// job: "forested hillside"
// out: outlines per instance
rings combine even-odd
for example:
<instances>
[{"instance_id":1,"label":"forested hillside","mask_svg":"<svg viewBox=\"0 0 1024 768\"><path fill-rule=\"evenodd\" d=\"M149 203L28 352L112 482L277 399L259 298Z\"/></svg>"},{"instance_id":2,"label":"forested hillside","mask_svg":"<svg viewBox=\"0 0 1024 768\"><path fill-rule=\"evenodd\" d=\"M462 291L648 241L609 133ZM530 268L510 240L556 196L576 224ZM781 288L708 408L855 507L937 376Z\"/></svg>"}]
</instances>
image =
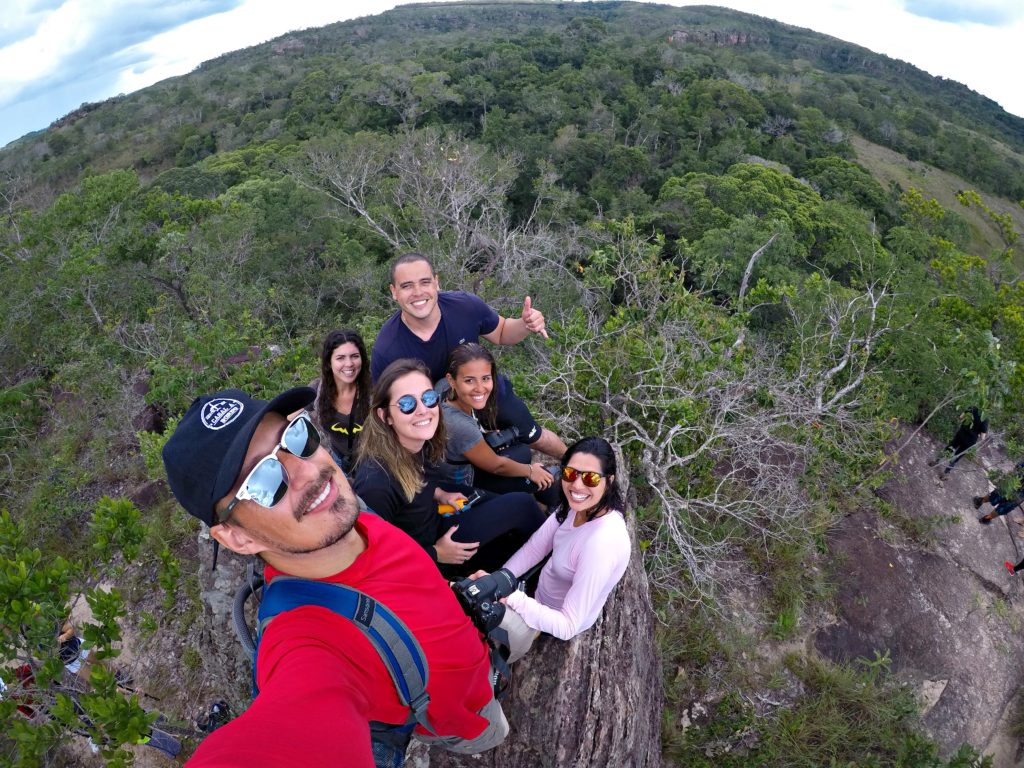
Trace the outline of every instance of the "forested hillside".
<instances>
[{"instance_id":1,"label":"forested hillside","mask_svg":"<svg viewBox=\"0 0 1024 768\"><path fill-rule=\"evenodd\" d=\"M836 593L824 535L845 513L879 503L871 492L887 477L883 449L903 422L950 435L964 407L980 405L1012 455L1024 449L1024 291L1017 242L1024 225L1024 122L971 90L847 43L757 17L708 7L673 8L647 4L498 2L407 6L385 14L291 35L205 63L191 74L75 112L0 151L0 508L0 657L6 663L35 658L70 599L88 592L99 648L118 643L118 618L139 641L205 637L195 571L196 529L161 485L160 449L175 420L197 394L232 385L266 396L317 376L316 349L327 330L349 325L371 340L391 311L385 266L396 253L418 249L435 259L442 287L473 290L505 314L517 314L526 295L545 313L552 338L500 350L499 362L538 413L566 439L599 432L616 443L629 467L644 562L658 613L666 699L662 753L680 765L969 765L970 744L957 756L922 735L911 695L886 674L883 661L845 669L813 658L764 652L799 636ZM58 743L76 718L65 711L61 727L28 727L9 701L0 701L0 759L15 765L69 764ZM187 719L206 670L202 653L191 649L159 679L142 680L171 716ZM111 684L90 705L90 718L114 750L146 730L143 717ZM802 693L766 717L742 692L778 678L797 679ZM731 691L701 728L680 725L692 701L709 691ZM866 720L845 733L853 705ZM740 614L730 607L742 592L751 600ZM118 584L120 600L93 588ZM245 684L222 695L244 702Z\"/></svg>"}]
</instances>

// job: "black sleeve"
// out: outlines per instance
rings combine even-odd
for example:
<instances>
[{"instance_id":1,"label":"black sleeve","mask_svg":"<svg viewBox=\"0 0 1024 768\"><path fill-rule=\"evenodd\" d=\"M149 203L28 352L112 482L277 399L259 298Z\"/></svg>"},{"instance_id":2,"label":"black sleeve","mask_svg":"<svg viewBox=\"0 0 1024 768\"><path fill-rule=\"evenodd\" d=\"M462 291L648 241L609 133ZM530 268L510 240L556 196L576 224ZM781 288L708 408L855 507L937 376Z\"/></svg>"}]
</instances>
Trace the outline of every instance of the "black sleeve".
<instances>
[{"instance_id":1,"label":"black sleeve","mask_svg":"<svg viewBox=\"0 0 1024 768\"><path fill-rule=\"evenodd\" d=\"M400 509L401 501L390 477L376 461L370 460L359 463L353 483L354 489L370 510L386 521L394 523Z\"/></svg>"},{"instance_id":2,"label":"black sleeve","mask_svg":"<svg viewBox=\"0 0 1024 768\"><path fill-rule=\"evenodd\" d=\"M434 545L437 538L437 520L436 507L432 497L434 485L428 482L412 502L407 501L397 481L375 460L368 460L360 463L356 471L353 486L356 493L365 503L369 510L406 533L415 541L437 562L437 554Z\"/></svg>"}]
</instances>

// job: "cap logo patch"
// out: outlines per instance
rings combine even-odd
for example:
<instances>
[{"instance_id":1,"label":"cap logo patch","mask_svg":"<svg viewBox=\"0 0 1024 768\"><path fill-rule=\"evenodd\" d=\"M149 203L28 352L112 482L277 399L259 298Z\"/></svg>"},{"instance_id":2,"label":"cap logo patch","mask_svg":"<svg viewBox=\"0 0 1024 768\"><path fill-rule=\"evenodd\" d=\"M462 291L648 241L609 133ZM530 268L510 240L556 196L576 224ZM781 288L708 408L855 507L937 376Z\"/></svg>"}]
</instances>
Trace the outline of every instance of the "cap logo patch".
<instances>
[{"instance_id":1,"label":"cap logo patch","mask_svg":"<svg viewBox=\"0 0 1024 768\"><path fill-rule=\"evenodd\" d=\"M210 401L203 406L201 413L201 421L206 428L213 430L219 430L227 426L237 419L244 409L243 405L240 401L230 398L217 398Z\"/></svg>"}]
</instances>

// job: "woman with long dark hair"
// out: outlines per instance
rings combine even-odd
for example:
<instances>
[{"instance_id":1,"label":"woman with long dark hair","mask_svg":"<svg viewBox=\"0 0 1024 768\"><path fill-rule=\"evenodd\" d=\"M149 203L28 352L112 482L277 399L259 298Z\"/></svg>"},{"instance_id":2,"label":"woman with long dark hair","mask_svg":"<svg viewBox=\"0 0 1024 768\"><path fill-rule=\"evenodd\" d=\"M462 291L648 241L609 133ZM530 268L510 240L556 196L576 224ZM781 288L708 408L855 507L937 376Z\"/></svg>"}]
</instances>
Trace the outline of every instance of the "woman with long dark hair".
<instances>
[{"instance_id":1,"label":"woman with long dark hair","mask_svg":"<svg viewBox=\"0 0 1024 768\"><path fill-rule=\"evenodd\" d=\"M445 397L442 407L447 437L445 463L438 469L443 482L476 487L496 493L525 492L533 494L544 506L551 506L557 496L553 475L539 462L532 462L530 446L518 442L510 434L503 441L497 420L496 384L499 374L496 363L490 351L479 344L471 343L457 346L449 357L445 386L440 387Z\"/></svg>"},{"instance_id":2,"label":"woman with long dark hair","mask_svg":"<svg viewBox=\"0 0 1024 768\"><path fill-rule=\"evenodd\" d=\"M347 474L351 472L356 448L369 406L370 384L369 360L364 343L359 333L349 328L329 332L322 343L320 358L320 378L311 385L317 390L317 396L311 407L314 422L323 435L329 439L330 451L335 460Z\"/></svg>"},{"instance_id":3,"label":"woman with long dark hair","mask_svg":"<svg viewBox=\"0 0 1024 768\"><path fill-rule=\"evenodd\" d=\"M617 464L613 448L604 438L587 436L569 447L562 460L559 487L559 501L552 515L503 566L519 578L550 554L550 558L542 568L534 597L517 590L505 599L507 609L502 625L509 633L513 660L523 655L540 631L567 641L595 624L609 595L625 573L631 552L631 544L624 518L624 504L617 480Z\"/></svg>"},{"instance_id":4,"label":"woman with long dark hair","mask_svg":"<svg viewBox=\"0 0 1024 768\"><path fill-rule=\"evenodd\" d=\"M470 508L458 509L466 500L464 493L441 489L432 470L444 457L445 431L439 412L440 397L431 385L428 370L422 361L404 358L387 365L374 387L355 462L354 488L370 510L405 531L429 553L447 575L461 574L478 567L494 567L504 560L507 553L527 539L544 521L543 514L530 494L517 493L488 497L477 502ZM450 516L439 514L439 503L457 508Z\"/></svg>"}]
</instances>

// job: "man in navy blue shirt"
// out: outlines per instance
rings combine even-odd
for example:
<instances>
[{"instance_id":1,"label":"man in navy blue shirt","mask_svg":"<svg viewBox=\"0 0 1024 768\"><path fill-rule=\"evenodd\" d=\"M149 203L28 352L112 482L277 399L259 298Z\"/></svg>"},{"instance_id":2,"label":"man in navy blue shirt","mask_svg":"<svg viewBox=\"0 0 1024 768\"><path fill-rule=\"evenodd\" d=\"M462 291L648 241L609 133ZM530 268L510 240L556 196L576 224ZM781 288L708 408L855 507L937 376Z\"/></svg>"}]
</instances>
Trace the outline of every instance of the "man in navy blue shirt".
<instances>
[{"instance_id":1,"label":"man in navy blue shirt","mask_svg":"<svg viewBox=\"0 0 1024 768\"><path fill-rule=\"evenodd\" d=\"M543 313L533 308L529 297L525 297L521 318L505 318L478 297L462 291L440 291L438 280L431 263L422 253L408 253L399 257L392 266L390 292L400 309L384 323L375 341L371 355L371 376L374 382L389 363L407 357L423 360L427 365L434 383L445 377L449 354L460 344L478 342L481 337L495 344L516 344L534 332L547 338ZM498 382L498 418L502 424L517 426L520 440L535 449L559 459L567 448L558 435L538 425L523 402L513 393L511 384L503 375Z\"/></svg>"}]
</instances>

